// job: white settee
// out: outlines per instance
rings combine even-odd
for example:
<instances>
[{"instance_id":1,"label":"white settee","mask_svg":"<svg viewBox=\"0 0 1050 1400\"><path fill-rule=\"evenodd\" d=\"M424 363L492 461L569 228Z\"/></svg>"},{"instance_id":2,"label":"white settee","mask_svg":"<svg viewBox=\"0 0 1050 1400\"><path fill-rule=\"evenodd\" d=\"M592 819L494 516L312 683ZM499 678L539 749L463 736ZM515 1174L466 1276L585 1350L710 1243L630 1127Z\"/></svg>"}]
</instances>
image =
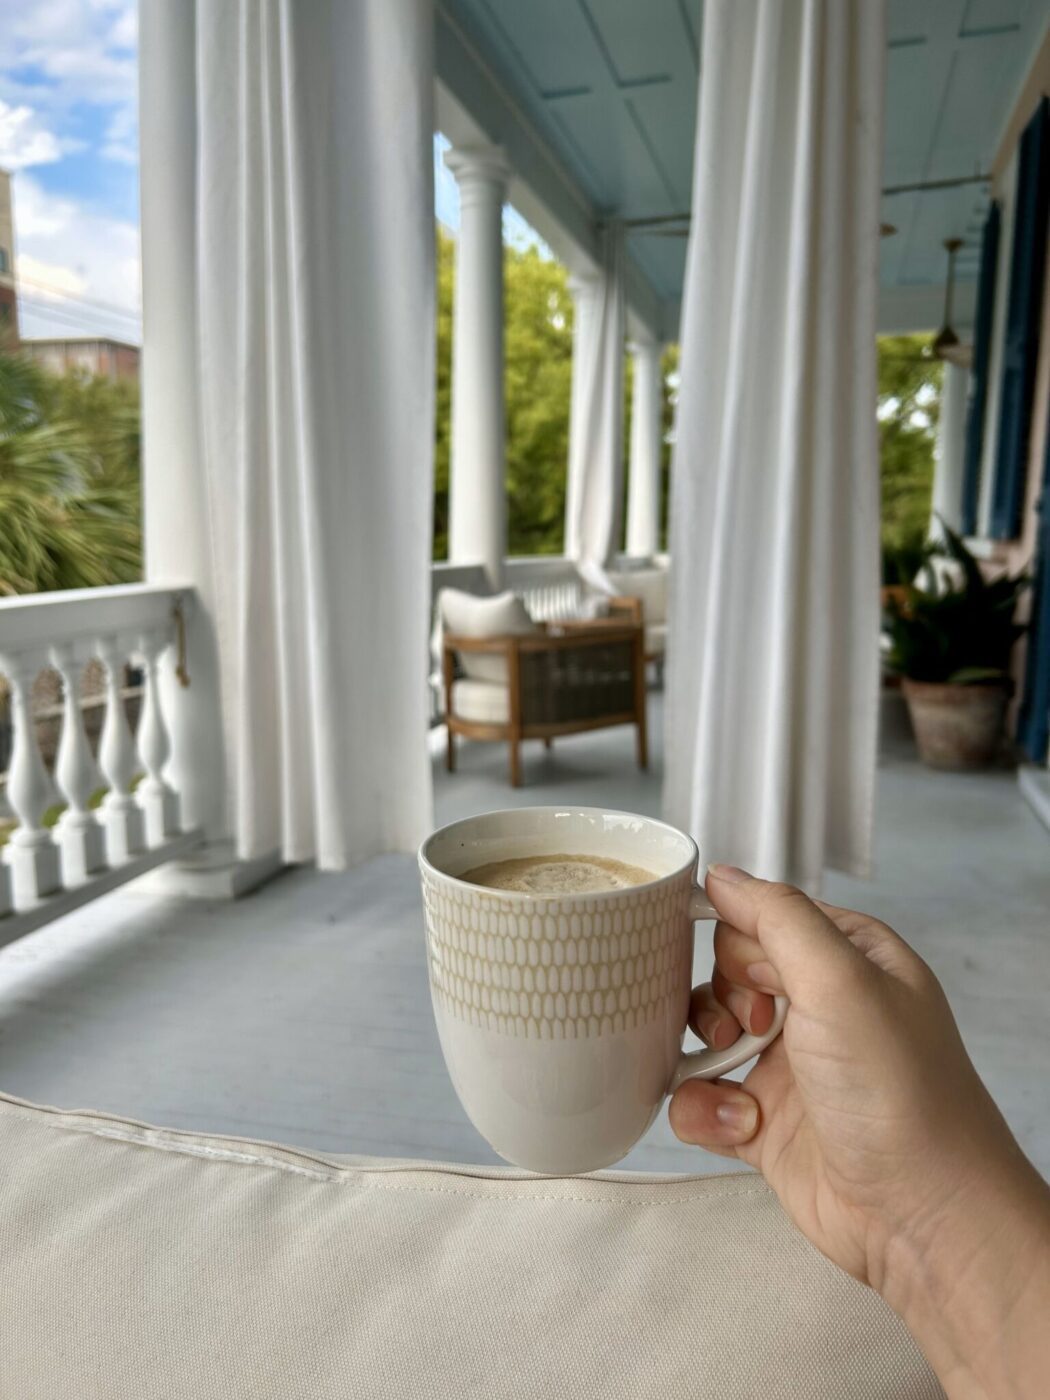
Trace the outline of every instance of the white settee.
<instances>
[{"instance_id":1,"label":"white settee","mask_svg":"<svg viewBox=\"0 0 1050 1400\"><path fill-rule=\"evenodd\" d=\"M445 1400L693 1400L697 1395L772 1400L934 1400L942 1391L905 1329L878 1297L827 1262L795 1231L758 1175L658 1179L611 1173L585 1178L545 1179L507 1170L339 1157L262 1142L151 1128L102 1114L45 1109L0 1095L0 1393L8 1400L392 1400L433 1396Z\"/></svg>"}]
</instances>

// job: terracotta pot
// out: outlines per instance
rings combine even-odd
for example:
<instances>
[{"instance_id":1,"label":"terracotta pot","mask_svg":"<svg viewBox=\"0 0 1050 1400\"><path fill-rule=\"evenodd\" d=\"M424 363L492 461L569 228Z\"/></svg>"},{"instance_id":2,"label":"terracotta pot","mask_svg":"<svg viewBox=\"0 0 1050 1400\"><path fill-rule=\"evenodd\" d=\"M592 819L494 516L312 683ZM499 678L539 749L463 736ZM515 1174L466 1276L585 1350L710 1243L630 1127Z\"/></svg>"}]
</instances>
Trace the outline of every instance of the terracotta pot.
<instances>
[{"instance_id":1,"label":"terracotta pot","mask_svg":"<svg viewBox=\"0 0 1050 1400\"><path fill-rule=\"evenodd\" d=\"M1008 693L1007 683L964 685L922 682L904 677L903 688L922 761L934 768L954 770L976 769L991 765L1000 751Z\"/></svg>"}]
</instances>

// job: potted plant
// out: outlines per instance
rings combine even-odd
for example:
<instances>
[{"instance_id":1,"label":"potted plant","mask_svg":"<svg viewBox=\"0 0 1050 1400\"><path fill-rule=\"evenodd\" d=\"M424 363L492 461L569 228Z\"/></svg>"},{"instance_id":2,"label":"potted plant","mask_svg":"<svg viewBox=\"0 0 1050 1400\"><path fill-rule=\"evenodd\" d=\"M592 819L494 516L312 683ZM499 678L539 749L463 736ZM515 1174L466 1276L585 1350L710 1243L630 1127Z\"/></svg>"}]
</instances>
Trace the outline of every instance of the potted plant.
<instances>
[{"instance_id":1,"label":"potted plant","mask_svg":"<svg viewBox=\"0 0 1050 1400\"><path fill-rule=\"evenodd\" d=\"M1025 628L1015 621L1016 605L1028 582L1024 575L985 578L978 563L959 536L943 524L943 543L922 570L922 585L910 583L887 600L887 623L890 640L888 663L900 675L921 759L930 766L948 769L977 769L992 762L1000 749L1006 707L1012 688L1009 666L1012 647Z\"/></svg>"}]
</instances>

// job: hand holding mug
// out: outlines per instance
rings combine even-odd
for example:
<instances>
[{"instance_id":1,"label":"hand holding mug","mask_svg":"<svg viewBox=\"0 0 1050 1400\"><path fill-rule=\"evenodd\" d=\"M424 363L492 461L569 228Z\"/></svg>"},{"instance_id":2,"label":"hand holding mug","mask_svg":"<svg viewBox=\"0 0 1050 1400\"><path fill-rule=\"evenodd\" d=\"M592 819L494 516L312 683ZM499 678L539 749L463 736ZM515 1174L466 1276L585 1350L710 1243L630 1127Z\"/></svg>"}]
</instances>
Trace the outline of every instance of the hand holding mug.
<instances>
[{"instance_id":1,"label":"hand holding mug","mask_svg":"<svg viewBox=\"0 0 1050 1400\"><path fill-rule=\"evenodd\" d=\"M892 929L867 915L814 902L790 886L770 884L729 867L713 866L705 885L719 915L714 977L693 994L693 1022L713 1044L731 1045L743 1026L767 1013L766 994L788 994L792 1006L783 1036L737 1086L686 1082L673 1098L669 1117L678 1137L759 1168L801 1231L838 1265L878 1290L909 1325L950 1395L1042 1395L1050 1362L1045 1319L1050 1308L1050 1192L1024 1156L968 1058L944 993L930 969ZM735 1125L718 1112L729 1104L738 1111Z\"/></svg>"}]
</instances>

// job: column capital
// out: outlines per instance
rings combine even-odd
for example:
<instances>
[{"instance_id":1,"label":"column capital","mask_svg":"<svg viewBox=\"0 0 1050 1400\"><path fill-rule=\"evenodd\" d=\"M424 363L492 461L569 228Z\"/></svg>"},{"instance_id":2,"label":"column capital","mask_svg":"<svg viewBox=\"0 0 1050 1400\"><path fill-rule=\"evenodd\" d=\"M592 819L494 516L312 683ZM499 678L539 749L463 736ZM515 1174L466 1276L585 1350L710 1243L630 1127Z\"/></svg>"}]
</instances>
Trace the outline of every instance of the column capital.
<instances>
[{"instance_id":1,"label":"column capital","mask_svg":"<svg viewBox=\"0 0 1050 1400\"><path fill-rule=\"evenodd\" d=\"M444 154L445 167L453 174L462 193L468 189L489 188L498 189L502 200L511 171L503 149L498 146L478 146L453 147Z\"/></svg>"},{"instance_id":2,"label":"column capital","mask_svg":"<svg viewBox=\"0 0 1050 1400\"><path fill-rule=\"evenodd\" d=\"M601 286L601 277L599 273L573 273L568 276L566 284L571 296L577 301L584 297L596 295Z\"/></svg>"},{"instance_id":3,"label":"column capital","mask_svg":"<svg viewBox=\"0 0 1050 1400\"><path fill-rule=\"evenodd\" d=\"M639 336L628 339L627 348L632 357L654 356L658 359L661 355L663 350L663 342L654 337L644 337Z\"/></svg>"}]
</instances>

